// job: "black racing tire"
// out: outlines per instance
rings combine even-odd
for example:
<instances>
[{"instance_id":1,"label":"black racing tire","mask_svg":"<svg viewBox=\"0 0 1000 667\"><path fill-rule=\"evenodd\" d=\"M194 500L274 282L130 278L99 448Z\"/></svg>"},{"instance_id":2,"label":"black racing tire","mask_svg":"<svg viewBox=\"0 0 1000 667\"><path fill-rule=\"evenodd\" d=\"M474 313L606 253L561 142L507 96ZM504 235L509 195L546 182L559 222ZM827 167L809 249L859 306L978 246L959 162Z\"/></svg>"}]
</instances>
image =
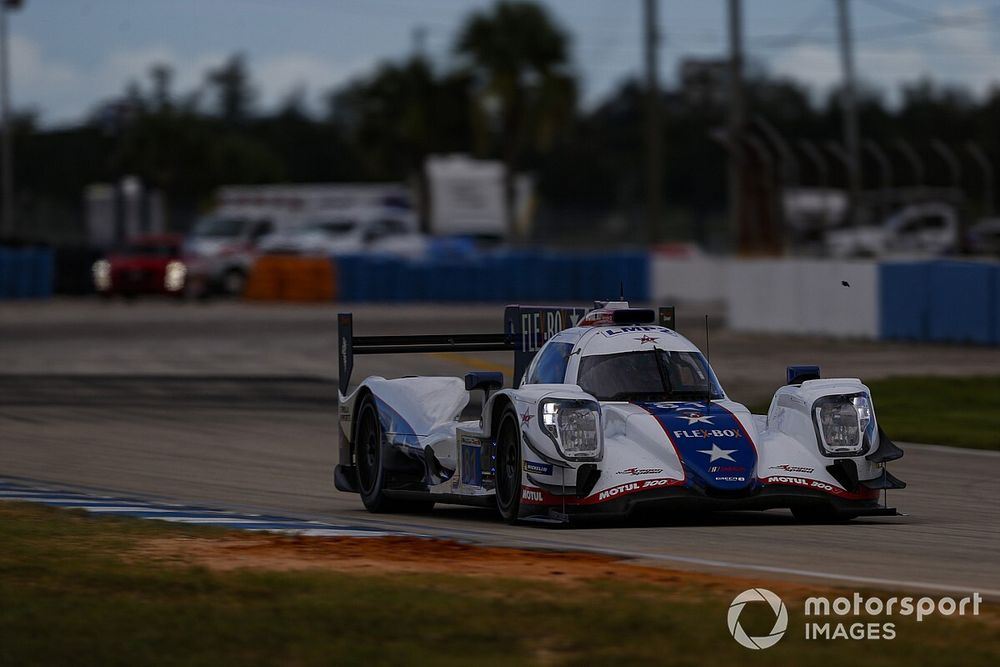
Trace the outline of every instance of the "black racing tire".
<instances>
[{"instance_id":1,"label":"black racing tire","mask_svg":"<svg viewBox=\"0 0 1000 667\"><path fill-rule=\"evenodd\" d=\"M496 433L496 503L499 514L505 522L512 524L517 523L520 511L522 467L520 424L516 411L508 406L501 416Z\"/></svg>"},{"instance_id":2,"label":"black racing tire","mask_svg":"<svg viewBox=\"0 0 1000 667\"><path fill-rule=\"evenodd\" d=\"M856 518L857 515L849 512L840 512L830 506L818 505L806 505L806 506L791 507L791 512L796 520L802 523L815 524L823 524L844 523Z\"/></svg>"},{"instance_id":3,"label":"black racing tire","mask_svg":"<svg viewBox=\"0 0 1000 667\"><path fill-rule=\"evenodd\" d=\"M354 439L355 457L358 487L364 505L370 512L379 513L398 511L398 504L384 495L385 473L382 465L383 443L382 427L375 402L370 395L362 398L355 422L355 435Z\"/></svg>"}]
</instances>

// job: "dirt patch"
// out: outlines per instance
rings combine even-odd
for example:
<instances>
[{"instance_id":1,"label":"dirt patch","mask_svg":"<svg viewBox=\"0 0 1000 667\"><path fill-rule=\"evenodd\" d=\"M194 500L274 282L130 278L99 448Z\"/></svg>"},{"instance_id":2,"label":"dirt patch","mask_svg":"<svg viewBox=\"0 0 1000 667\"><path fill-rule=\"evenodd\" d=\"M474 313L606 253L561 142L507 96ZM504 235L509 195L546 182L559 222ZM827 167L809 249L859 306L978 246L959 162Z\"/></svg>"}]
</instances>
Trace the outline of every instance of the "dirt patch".
<instances>
[{"instance_id":1,"label":"dirt patch","mask_svg":"<svg viewBox=\"0 0 1000 667\"><path fill-rule=\"evenodd\" d=\"M237 535L218 539L183 537L157 538L143 542L132 556L179 565L196 565L219 571L247 568L279 571L318 570L372 574L419 572L497 578L541 579L572 584L598 579L623 579L653 583L671 587L691 587L737 591L762 585L762 580L668 569L593 553L535 550L478 546L449 540L402 537L367 538L327 538L280 535ZM767 586L780 593L804 594L828 588L781 582L766 582Z\"/></svg>"}]
</instances>

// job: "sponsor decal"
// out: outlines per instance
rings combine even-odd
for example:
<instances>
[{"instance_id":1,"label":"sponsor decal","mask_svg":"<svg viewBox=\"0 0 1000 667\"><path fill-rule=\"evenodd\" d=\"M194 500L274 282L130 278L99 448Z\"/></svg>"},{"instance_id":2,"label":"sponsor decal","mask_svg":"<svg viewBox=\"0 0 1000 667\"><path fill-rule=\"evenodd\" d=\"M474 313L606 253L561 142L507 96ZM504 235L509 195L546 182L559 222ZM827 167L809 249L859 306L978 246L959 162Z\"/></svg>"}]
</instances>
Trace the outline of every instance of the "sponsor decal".
<instances>
[{"instance_id":1,"label":"sponsor decal","mask_svg":"<svg viewBox=\"0 0 1000 667\"><path fill-rule=\"evenodd\" d=\"M536 487L522 487L522 503L534 505L563 505L571 506L596 504L634 493L661 488L683 485L683 480L669 478L639 480L623 484L597 492L585 498L578 498L574 495L568 496L556 496Z\"/></svg>"},{"instance_id":2,"label":"sponsor decal","mask_svg":"<svg viewBox=\"0 0 1000 667\"><path fill-rule=\"evenodd\" d=\"M979 592L959 598L946 595L937 599L927 596L917 598L913 596L867 596L855 591L851 597L845 595L834 598L823 596L810 597L805 600L803 612L804 639L812 641L852 640L856 641L893 640L897 637L896 617L914 617L917 623L934 614L945 616L978 616L983 599ZM780 597L767 589L751 588L737 595L730 606L727 615L727 626L735 641L746 648L753 650L764 650L776 645L789 630L789 612ZM765 603L774 615L774 624L766 635L750 636L740 623L740 616L746 604Z\"/></svg>"},{"instance_id":3,"label":"sponsor decal","mask_svg":"<svg viewBox=\"0 0 1000 667\"><path fill-rule=\"evenodd\" d=\"M716 473L740 473L745 471L745 468L742 466L713 466L709 468L709 472Z\"/></svg>"},{"instance_id":4,"label":"sponsor decal","mask_svg":"<svg viewBox=\"0 0 1000 667\"><path fill-rule=\"evenodd\" d=\"M670 444L683 464L685 475L685 481L698 480L711 488L730 491L742 490L757 482L753 474L756 469L757 455L754 444L738 418L718 402L692 401L664 401L652 403L641 402L634 403L648 412L659 422ZM723 476L718 475L721 471L711 471L712 466L731 465L743 468Z\"/></svg>"},{"instance_id":5,"label":"sponsor decal","mask_svg":"<svg viewBox=\"0 0 1000 667\"><path fill-rule=\"evenodd\" d=\"M339 413L340 421L347 422L351 421L351 413L350 409L346 406L340 406Z\"/></svg>"},{"instance_id":6,"label":"sponsor decal","mask_svg":"<svg viewBox=\"0 0 1000 667\"><path fill-rule=\"evenodd\" d=\"M521 421L522 425L528 425L533 417L534 415L530 414L530 412L526 409L525 413L521 415Z\"/></svg>"},{"instance_id":7,"label":"sponsor decal","mask_svg":"<svg viewBox=\"0 0 1000 667\"><path fill-rule=\"evenodd\" d=\"M704 450L696 450L700 453L707 454L710 458L710 463L714 462L721 459L727 460L735 462L735 459L732 458L732 454L738 451L737 449L726 450L719 447L713 442L710 449Z\"/></svg>"},{"instance_id":8,"label":"sponsor decal","mask_svg":"<svg viewBox=\"0 0 1000 667\"><path fill-rule=\"evenodd\" d=\"M655 342L659 338L649 336L644 334L639 338L634 339L642 344Z\"/></svg>"},{"instance_id":9,"label":"sponsor decal","mask_svg":"<svg viewBox=\"0 0 1000 667\"><path fill-rule=\"evenodd\" d=\"M650 474L659 474L664 471L660 468L644 468L632 467L617 472L616 475L621 475L638 476Z\"/></svg>"},{"instance_id":10,"label":"sponsor decal","mask_svg":"<svg viewBox=\"0 0 1000 667\"><path fill-rule=\"evenodd\" d=\"M597 502L609 500L619 496L655 488L670 486L676 483L676 480L668 479L655 479L629 483L601 491L597 495Z\"/></svg>"},{"instance_id":11,"label":"sponsor decal","mask_svg":"<svg viewBox=\"0 0 1000 667\"><path fill-rule=\"evenodd\" d=\"M679 415L688 421L688 426L692 425L696 423L705 423L712 425L712 416L705 415L696 411L685 414Z\"/></svg>"},{"instance_id":12,"label":"sponsor decal","mask_svg":"<svg viewBox=\"0 0 1000 667\"><path fill-rule=\"evenodd\" d=\"M643 407L650 408L654 408L659 410L674 411L685 409L695 411L703 410L706 407L705 402L685 401L662 401L648 404Z\"/></svg>"},{"instance_id":13,"label":"sponsor decal","mask_svg":"<svg viewBox=\"0 0 1000 667\"><path fill-rule=\"evenodd\" d=\"M542 490L526 487L522 487L521 499L529 503L541 503L544 499Z\"/></svg>"},{"instance_id":14,"label":"sponsor decal","mask_svg":"<svg viewBox=\"0 0 1000 667\"><path fill-rule=\"evenodd\" d=\"M626 326L606 329L602 331L603 335L607 337L612 337L623 334L636 333L643 334L643 339L648 337L644 334L647 332L667 334L673 334L673 332L664 327L644 325Z\"/></svg>"},{"instance_id":15,"label":"sponsor decal","mask_svg":"<svg viewBox=\"0 0 1000 667\"><path fill-rule=\"evenodd\" d=\"M857 493L847 491L841 488L825 482L800 477L788 476L773 476L763 478L761 481L766 484L779 484L806 487L840 497L855 499L873 499L878 497L879 491L872 489L865 489Z\"/></svg>"},{"instance_id":16,"label":"sponsor decal","mask_svg":"<svg viewBox=\"0 0 1000 667\"><path fill-rule=\"evenodd\" d=\"M737 429L722 429L702 430L696 429L694 430L674 430L673 435L677 438L743 438L742 433Z\"/></svg>"},{"instance_id":17,"label":"sponsor decal","mask_svg":"<svg viewBox=\"0 0 1000 667\"><path fill-rule=\"evenodd\" d=\"M812 473L816 470L811 467L805 467L786 464L772 466L768 469L775 470L782 470L791 473Z\"/></svg>"},{"instance_id":18,"label":"sponsor decal","mask_svg":"<svg viewBox=\"0 0 1000 667\"><path fill-rule=\"evenodd\" d=\"M482 486L481 448L478 443L474 445L470 444L462 444L461 449L461 484L478 487Z\"/></svg>"},{"instance_id":19,"label":"sponsor decal","mask_svg":"<svg viewBox=\"0 0 1000 667\"><path fill-rule=\"evenodd\" d=\"M551 475L553 471L553 466L551 464L529 461L525 460L523 463L523 469L525 472L544 475Z\"/></svg>"}]
</instances>

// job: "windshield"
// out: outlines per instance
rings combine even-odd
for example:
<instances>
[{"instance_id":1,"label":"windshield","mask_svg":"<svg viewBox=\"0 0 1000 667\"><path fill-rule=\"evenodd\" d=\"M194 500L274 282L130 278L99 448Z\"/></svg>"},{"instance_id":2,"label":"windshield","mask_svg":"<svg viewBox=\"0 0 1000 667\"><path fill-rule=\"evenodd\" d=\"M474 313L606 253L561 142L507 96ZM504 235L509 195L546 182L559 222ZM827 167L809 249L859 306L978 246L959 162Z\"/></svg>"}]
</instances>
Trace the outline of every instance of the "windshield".
<instances>
[{"instance_id":1,"label":"windshield","mask_svg":"<svg viewBox=\"0 0 1000 667\"><path fill-rule=\"evenodd\" d=\"M193 232L194 236L212 238L231 238L240 236L245 229L246 221L241 218L216 218L205 218L198 222L195 227Z\"/></svg>"},{"instance_id":2,"label":"windshield","mask_svg":"<svg viewBox=\"0 0 1000 667\"><path fill-rule=\"evenodd\" d=\"M681 400L713 398L720 399L724 397L721 388L703 356L697 352L677 352L658 350L586 356L581 359L578 374L577 384L585 391L599 400Z\"/></svg>"}]
</instances>

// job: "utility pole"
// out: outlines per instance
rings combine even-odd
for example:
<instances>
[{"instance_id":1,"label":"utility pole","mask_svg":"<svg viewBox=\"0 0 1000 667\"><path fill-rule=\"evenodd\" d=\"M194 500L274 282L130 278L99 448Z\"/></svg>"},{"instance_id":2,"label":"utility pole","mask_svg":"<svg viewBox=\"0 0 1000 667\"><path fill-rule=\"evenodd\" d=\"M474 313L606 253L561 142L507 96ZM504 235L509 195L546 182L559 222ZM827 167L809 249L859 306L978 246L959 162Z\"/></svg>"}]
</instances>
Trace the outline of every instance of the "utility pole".
<instances>
[{"instance_id":1,"label":"utility pole","mask_svg":"<svg viewBox=\"0 0 1000 667\"><path fill-rule=\"evenodd\" d=\"M20 6L20 0L0 0L0 136L0 186L0 196L3 200L0 204L0 215L2 219L0 226L0 235L14 236L13 204L13 165L9 94L9 61L7 12Z\"/></svg>"},{"instance_id":2,"label":"utility pole","mask_svg":"<svg viewBox=\"0 0 1000 667\"><path fill-rule=\"evenodd\" d=\"M661 190L662 186L661 141L659 106L658 44L659 38L657 19L657 0L644 0L644 35L646 82L646 152L647 182L646 239L647 243L654 243L657 238L657 231L661 218L662 205Z\"/></svg>"},{"instance_id":3,"label":"utility pole","mask_svg":"<svg viewBox=\"0 0 1000 667\"><path fill-rule=\"evenodd\" d=\"M843 82L841 98L843 121L843 141L847 155L848 189L848 208L849 222L854 225L860 224L859 203L862 181L859 132L856 103L855 78L853 52L848 0L837 0L839 36L843 75Z\"/></svg>"},{"instance_id":4,"label":"utility pole","mask_svg":"<svg viewBox=\"0 0 1000 667\"><path fill-rule=\"evenodd\" d=\"M743 180L744 162L743 141L745 126L744 89L743 80L743 49L741 0L729 0L729 45L730 49L728 82L729 90L727 131L728 147L728 189L729 211L729 236L734 248L739 249L742 244L742 235L744 216Z\"/></svg>"}]
</instances>

